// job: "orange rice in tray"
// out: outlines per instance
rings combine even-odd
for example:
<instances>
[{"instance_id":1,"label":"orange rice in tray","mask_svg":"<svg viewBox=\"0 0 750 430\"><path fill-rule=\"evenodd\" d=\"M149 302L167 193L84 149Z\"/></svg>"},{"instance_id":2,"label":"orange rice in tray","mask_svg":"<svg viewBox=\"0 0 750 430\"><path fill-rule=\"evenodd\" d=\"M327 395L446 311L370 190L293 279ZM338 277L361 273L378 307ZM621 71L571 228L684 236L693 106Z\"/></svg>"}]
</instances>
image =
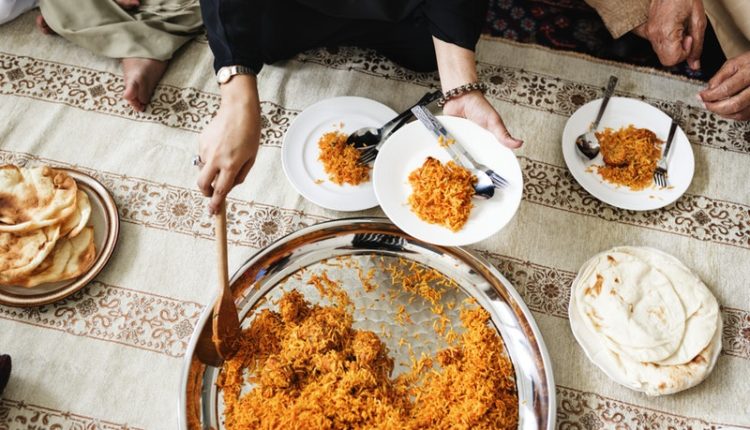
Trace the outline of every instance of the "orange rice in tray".
<instances>
[{"instance_id":1,"label":"orange rice in tray","mask_svg":"<svg viewBox=\"0 0 750 430\"><path fill-rule=\"evenodd\" d=\"M239 353L224 364L219 381L225 403L225 423L229 430L293 428L340 429L408 429L441 428L515 429L518 424L518 401L512 365L503 350L502 341L489 323L489 313L474 305L461 307L460 318L465 329L457 344L438 352L435 356L413 359L413 370L396 378L390 377L395 365L387 347L375 333L352 328L353 319L346 300L335 290L327 276L312 275L310 282L340 304L328 306L312 305L296 290L285 293L278 303L278 310L262 310L243 333ZM242 387L248 383L256 385L243 395Z\"/></svg>"},{"instance_id":2,"label":"orange rice in tray","mask_svg":"<svg viewBox=\"0 0 750 430\"><path fill-rule=\"evenodd\" d=\"M408 200L411 210L421 219L429 223L442 225L455 232L461 229L468 219L473 206L472 199L477 178L466 169L451 161L444 164L432 157L428 157L422 166L410 173L408 178L412 188L412 192Z\"/></svg>"},{"instance_id":3,"label":"orange rice in tray","mask_svg":"<svg viewBox=\"0 0 750 430\"><path fill-rule=\"evenodd\" d=\"M370 165L357 163L361 152L352 146L345 144L349 135L336 131L332 131L324 134L319 140L318 144L320 152L319 159L322 163L325 171L331 181L338 185L348 184L355 185L368 181L370 176Z\"/></svg>"},{"instance_id":4,"label":"orange rice in tray","mask_svg":"<svg viewBox=\"0 0 750 430\"><path fill-rule=\"evenodd\" d=\"M609 128L596 134L601 146L601 151L605 166L596 166L599 174L607 181L614 184L627 186L634 191L643 189L653 184L653 178L661 153L661 146L663 142L659 140L653 132L647 129L640 129L630 125L615 131Z\"/></svg>"}]
</instances>

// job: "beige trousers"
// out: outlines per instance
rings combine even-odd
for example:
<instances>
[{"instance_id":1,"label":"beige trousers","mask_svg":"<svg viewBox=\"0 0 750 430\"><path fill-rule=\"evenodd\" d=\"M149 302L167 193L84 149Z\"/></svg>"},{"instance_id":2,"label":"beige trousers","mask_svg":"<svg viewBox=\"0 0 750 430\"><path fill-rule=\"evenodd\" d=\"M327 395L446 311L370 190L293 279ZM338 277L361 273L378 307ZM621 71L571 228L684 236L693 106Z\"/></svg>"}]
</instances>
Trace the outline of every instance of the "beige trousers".
<instances>
[{"instance_id":1,"label":"beige trousers","mask_svg":"<svg viewBox=\"0 0 750 430\"><path fill-rule=\"evenodd\" d=\"M97 54L113 58L130 58L135 57L169 61L177 49L201 32L202 22L198 0L141 0L141 6L133 11L125 11L113 0L40 0L41 12L49 27L62 37Z\"/></svg>"}]
</instances>

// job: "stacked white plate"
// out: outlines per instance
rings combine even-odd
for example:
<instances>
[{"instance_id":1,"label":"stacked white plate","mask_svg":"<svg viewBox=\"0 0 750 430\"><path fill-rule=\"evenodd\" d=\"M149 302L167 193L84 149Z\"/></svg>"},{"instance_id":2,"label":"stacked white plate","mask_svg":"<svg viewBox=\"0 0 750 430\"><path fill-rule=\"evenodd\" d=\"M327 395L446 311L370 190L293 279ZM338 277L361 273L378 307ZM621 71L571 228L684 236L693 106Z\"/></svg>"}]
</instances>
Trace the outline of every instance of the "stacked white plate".
<instances>
[{"instance_id":1,"label":"stacked white plate","mask_svg":"<svg viewBox=\"0 0 750 430\"><path fill-rule=\"evenodd\" d=\"M721 350L722 323L716 299L702 281L678 259L659 250L645 247L617 247L597 255L584 264L572 286L569 313L572 331L589 359L615 381L634 390L654 396L674 393L695 386L706 378L714 367Z\"/></svg>"}]
</instances>

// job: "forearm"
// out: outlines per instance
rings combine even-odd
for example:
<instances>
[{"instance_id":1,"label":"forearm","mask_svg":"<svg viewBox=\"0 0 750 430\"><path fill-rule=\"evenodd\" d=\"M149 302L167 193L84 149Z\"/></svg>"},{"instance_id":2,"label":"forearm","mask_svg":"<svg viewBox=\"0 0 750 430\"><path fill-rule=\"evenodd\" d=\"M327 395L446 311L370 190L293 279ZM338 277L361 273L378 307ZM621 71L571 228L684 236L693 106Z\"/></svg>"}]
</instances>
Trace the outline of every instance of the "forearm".
<instances>
[{"instance_id":1,"label":"forearm","mask_svg":"<svg viewBox=\"0 0 750 430\"><path fill-rule=\"evenodd\" d=\"M445 42L435 37L433 37L442 90L445 92L449 90L468 83L477 82L477 70L476 66L475 53L469 49L463 48L457 45Z\"/></svg>"},{"instance_id":2,"label":"forearm","mask_svg":"<svg viewBox=\"0 0 750 430\"><path fill-rule=\"evenodd\" d=\"M260 113L260 106L257 82L257 77L253 75L235 75L230 81L220 86L221 100L222 106L226 106L244 110L248 113Z\"/></svg>"}]
</instances>

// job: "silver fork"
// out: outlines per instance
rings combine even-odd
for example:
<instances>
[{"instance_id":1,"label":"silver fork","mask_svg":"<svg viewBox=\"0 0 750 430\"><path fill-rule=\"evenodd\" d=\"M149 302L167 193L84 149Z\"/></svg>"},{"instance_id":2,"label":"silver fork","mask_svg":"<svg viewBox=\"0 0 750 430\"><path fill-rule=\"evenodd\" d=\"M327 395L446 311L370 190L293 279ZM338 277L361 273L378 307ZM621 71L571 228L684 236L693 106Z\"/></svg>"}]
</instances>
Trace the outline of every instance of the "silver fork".
<instances>
[{"instance_id":1,"label":"silver fork","mask_svg":"<svg viewBox=\"0 0 750 430\"><path fill-rule=\"evenodd\" d=\"M414 105L397 116L379 129L373 127L360 129L352 133L347 139L347 143L361 151L359 163L364 164L370 163L376 158L379 149L387 139L391 135L397 130L408 122L412 117L411 108L418 105L428 105L439 98L443 95L440 89L426 94Z\"/></svg>"},{"instance_id":2,"label":"silver fork","mask_svg":"<svg viewBox=\"0 0 750 430\"><path fill-rule=\"evenodd\" d=\"M655 184L661 187L668 187L668 157L676 131L678 125L677 120L673 118L671 124L665 149L662 156L659 161L653 177Z\"/></svg>"}]
</instances>

